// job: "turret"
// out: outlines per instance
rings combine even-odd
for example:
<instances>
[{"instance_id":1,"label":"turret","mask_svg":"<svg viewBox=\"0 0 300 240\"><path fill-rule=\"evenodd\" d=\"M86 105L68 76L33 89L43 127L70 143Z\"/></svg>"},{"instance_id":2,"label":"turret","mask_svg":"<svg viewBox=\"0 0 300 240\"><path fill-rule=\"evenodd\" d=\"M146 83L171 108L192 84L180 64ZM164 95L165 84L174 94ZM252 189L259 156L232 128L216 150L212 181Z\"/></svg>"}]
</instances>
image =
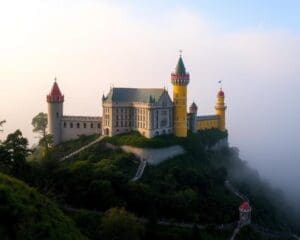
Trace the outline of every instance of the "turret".
<instances>
[{"instance_id":1,"label":"turret","mask_svg":"<svg viewBox=\"0 0 300 240\"><path fill-rule=\"evenodd\" d=\"M173 131L175 136L180 137L186 137L187 135L187 86L189 82L190 77L188 72L187 74L182 58L181 54L180 56L175 70L176 71L171 74L171 82L173 86L173 111L174 117L173 115L174 122Z\"/></svg>"},{"instance_id":2,"label":"turret","mask_svg":"<svg viewBox=\"0 0 300 240\"><path fill-rule=\"evenodd\" d=\"M194 101L190 106L189 109L189 113L196 114L197 116L197 112L198 108L196 104L195 103Z\"/></svg>"},{"instance_id":3,"label":"turret","mask_svg":"<svg viewBox=\"0 0 300 240\"><path fill-rule=\"evenodd\" d=\"M48 108L48 127L49 135L50 133L53 137L53 144L55 145L61 142L61 119L63 115L63 107L64 97L61 92L55 78L55 81L50 92L47 96Z\"/></svg>"},{"instance_id":4,"label":"turret","mask_svg":"<svg viewBox=\"0 0 300 240\"><path fill-rule=\"evenodd\" d=\"M196 132L197 130L196 124L197 122L197 112L198 108L196 104L195 103L194 101L190 106L189 109L189 130L192 132Z\"/></svg>"},{"instance_id":5,"label":"turret","mask_svg":"<svg viewBox=\"0 0 300 240\"><path fill-rule=\"evenodd\" d=\"M215 110L215 114L219 116L220 117L219 122L219 127L218 127L220 131L226 131L225 122L225 112L227 107L226 106L224 101L225 95L222 89L221 87L217 94L216 101Z\"/></svg>"}]
</instances>

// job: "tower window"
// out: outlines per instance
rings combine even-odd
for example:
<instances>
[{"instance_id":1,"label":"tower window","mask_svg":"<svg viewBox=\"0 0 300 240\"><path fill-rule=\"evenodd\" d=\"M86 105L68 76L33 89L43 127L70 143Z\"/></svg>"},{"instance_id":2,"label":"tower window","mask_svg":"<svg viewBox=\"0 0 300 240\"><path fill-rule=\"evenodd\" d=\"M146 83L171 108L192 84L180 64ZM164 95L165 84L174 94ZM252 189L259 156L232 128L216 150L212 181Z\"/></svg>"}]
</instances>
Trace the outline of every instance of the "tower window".
<instances>
[{"instance_id":1,"label":"tower window","mask_svg":"<svg viewBox=\"0 0 300 240\"><path fill-rule=\"evenodd\" d=\"M80 128L80 123L77 123L77 128Z\"/></svg>"},{"instance_id":2,"label":"tower window","mask_svg":"<svg viewBox=\"0 0 300 240\"><path fill-rule=\"evenodd\" d=\"M59 113L57 111L56 113L56 117L58 118L59 117Z\"/></svg>"},{"instance_id":3,"label":"tower window","mask_svg":"<svg viewBox=\"0 0 300 240\"><path fill-rule=\"evenodd\" d=\"M97 124L99 125L97 125L100 130L100 123Z\"/></svg>"},{"instance_id":4,"label":"tower window","mask_svg":"<svg viewBox=\"0 0 300 240\"><path fill-rule=\"evenodd\" d=\"M68 127L67 126L66 122L63 123L64 128Z\"/></svg>"},{"instance_id":5,"label":"tower window","mask_svg":"<svg viewBox=\"0 0 300 240\"><path fill-rule=\"evenodd\" d=\"M93 123L92 124L91 122L90 127L93 128Z\"/></svg>"},{"instance_id":6,"label":"tower window","mask_svg":"<svg viewBox=\"0 0 300 240\"><path fill-rule=\"evenodd\" d=\"M86 123L83 123L83 127L86 128Z\"/></svg>"},{"instance_id":7,"label":"tower window","mask_svg":"<svg viewBox=\"0 0 300 240\"><path fill-rule=\"evenodd\" d=\"M73 128L73 123L70 123L70 128Z\"/></svg>"}]
</instances>

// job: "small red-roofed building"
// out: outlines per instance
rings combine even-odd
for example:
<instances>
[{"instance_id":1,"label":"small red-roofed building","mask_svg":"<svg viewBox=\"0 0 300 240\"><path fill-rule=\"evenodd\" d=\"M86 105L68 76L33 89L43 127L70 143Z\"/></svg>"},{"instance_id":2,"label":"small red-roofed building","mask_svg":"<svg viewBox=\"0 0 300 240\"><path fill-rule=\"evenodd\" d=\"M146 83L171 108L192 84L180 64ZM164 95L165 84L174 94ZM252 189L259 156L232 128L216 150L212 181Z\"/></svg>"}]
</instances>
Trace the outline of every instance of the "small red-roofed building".
<instances>
[{"instance_id":1,"label":"small red-roofed building","mask_svg":"<svg viewBox=\"0 0 300 240\"><path fill-rule=\"evenodd\" d=\"M239 223L242 226L246 225L251 224L251 210L252 210L250 205L248 201L243 202L240 206L239 209L240 218Z\"/></svg>"}]
</instances>

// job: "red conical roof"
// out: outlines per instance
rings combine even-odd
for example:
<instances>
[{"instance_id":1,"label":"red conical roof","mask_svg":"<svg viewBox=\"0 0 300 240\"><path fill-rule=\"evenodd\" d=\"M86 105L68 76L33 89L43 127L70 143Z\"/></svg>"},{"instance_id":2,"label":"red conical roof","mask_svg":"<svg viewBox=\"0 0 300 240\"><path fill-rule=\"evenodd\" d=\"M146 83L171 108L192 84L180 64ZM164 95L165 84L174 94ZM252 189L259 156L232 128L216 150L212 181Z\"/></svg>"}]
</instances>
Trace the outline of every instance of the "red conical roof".
<instances>
[{"instance_id":1,"label":"red conical roof","mask_svg":"<svg viewBox=\"0 0 300 240\"><path fill-rule=\"evenodd\" d=\"M47 96L47 101L50 102L63 102L64 100L64 96L62 94L56 81L55 81L50 92Z\"/></svg>"},{"instance_id":2,"label":"red conical roof","mask_svg":"<svg viewBox=\"0 0 300 240\"><path fill-rule=\"evenodd\" d=\"M246 201L242 203L239 208L240 211L251 211L251 208L248 202Z\"/></svg>"},{"instance_id":3,"label":"red conical roof","mask_svg":"<svg viewBox=\"0 0 300 240\"><path fill-rule=\"evenodd\" d=\"M217 97L224 97L225 95L223 91L222 92L222 88L221 87L217 94Z\"/></svg>"}]
</instances>

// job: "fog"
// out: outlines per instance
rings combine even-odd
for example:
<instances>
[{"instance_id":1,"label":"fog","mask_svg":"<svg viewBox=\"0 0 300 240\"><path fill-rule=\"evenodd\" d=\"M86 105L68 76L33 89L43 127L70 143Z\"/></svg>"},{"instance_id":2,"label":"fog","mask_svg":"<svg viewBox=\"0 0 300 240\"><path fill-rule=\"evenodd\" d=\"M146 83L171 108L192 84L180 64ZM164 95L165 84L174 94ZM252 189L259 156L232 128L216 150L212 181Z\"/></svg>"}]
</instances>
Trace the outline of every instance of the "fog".
<instances>
[{"instance_id":1,"label":"fog","mask_svg":"<svg viewBox=\"0 0 300 240\"><path fill-rule=\"evenodd\" d=\"M0 8L0 27L1 31L0 46L0 81L1 85L0 106L0 119L7 119L3 132L0 136L2 138L19 127L31 143L37 142L32 132L31 121L33 116L47 107L45 97L49 91L55 75L65 96L64 110L66 114L97 115L101 114L101 95L108 92L110 86L145 87L167 87L171 94L170 73L174 70L178 57L178 50L183 48L183 56L186 67L191 76L188 92L188 103L195 101L198 105L200 114L212 113L219 80L223 80L223 89L226 95L227 113L227 124L230 144L239 148L241 156L265 178L284 190L294 203L300 200L300 176L298 172L300 165L299 131L300 116L299 112L300 68L300 33L281 29L267 29L260 25L232 31L222 29L222 23L210 23L200 12L181 6L176 6L164 11L157 19L144 19L132 9L116 3L91 1L23 1L11 1ZM19 7L15 8L16 2Z\"/></svg>"}]
</instances>

